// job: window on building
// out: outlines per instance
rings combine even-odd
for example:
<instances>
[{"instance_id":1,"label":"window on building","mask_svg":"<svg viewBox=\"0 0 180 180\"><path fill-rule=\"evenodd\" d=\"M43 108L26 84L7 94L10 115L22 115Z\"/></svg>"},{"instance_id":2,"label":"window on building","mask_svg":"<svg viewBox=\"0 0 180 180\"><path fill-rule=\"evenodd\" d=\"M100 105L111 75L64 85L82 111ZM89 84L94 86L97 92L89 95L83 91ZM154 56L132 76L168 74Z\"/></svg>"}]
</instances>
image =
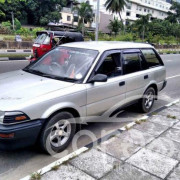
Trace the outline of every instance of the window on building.
<instances>
[{"instance_id":1,"label":"window on building","mask_svg":"<svg viewBox=\"0 0 180 180\"><path fill-rule=\"evenodd\" d=\"M136 14L136 17L139 18L141 17L140 14Z\"/></svg>"},{"instance_id":2,"label":"window on building","mask_svg":"<svg viewBox=\"0 0 180 180\"><path fill-rule=\"evenodd\" d=\"M131 3L126 3L126 7L127 9L131 9Z\"/></svg>"},{"instance_id":3,"label":"window on building","mask_svg":"<svg viewBox=\"0 0 180 180\"><path fill-rule=\"evenodd\" d=\"M67 21L71 21L71 16L67 16Z\"/></svg>"},{"instance_id":4,"label":"window on building","mask_svg":"<svg viewBox=\"0 0 180 180\"><path fill-rule=\"evenodd\" d=\"M126 12L126 16L130 16L132 14L130 12Z\"/></svg>"},{"instance_id":5,"label":"window on building","mask_svg":"<svg viewBox=\"0 0 180 180\"><path fill-rule=\"evenodd\" d=\"M147 11L144 7L144 12L146 12Z\"/></svg>"},{"instance_id":6,"label":"window on building","mask_svg":"<svg viewBox=\"0 0 180 180\"><path fill-rule=\"evenodd\" d=\"M78 16L74 16L74 22L78 22L79 18Z\"/></svg>"}]
</instances>

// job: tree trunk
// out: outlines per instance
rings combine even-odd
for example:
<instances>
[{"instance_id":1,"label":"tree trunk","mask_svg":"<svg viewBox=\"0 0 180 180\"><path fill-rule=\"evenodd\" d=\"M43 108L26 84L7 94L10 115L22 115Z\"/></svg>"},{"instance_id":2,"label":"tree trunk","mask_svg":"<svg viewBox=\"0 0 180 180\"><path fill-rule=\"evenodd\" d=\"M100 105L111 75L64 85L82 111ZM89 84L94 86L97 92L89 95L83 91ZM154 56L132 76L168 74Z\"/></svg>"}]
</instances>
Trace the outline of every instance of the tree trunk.
<instances>
[{"instance_id":1,"label":"tree trunk","mask_svg":"<svg viewBox=\"0 0 180 180\"><path fill-rule=\"evenodd\" d=\"M145 26L143 24L143 33L142 37L143 35L142 39L143 37L143 41L144 43L145 31Z\"/></svg>"},{"instance_id":2,"label":"tree trunk","mask_svg":"<svg viewBox=\"0 0 180 180\"><path fill-rule=\"evenodd\" d=\"M82 21L83 24L82 29L82 34L84 37L84 28L85 24L84 26L85 22L83 21L85 21L83 17L82 19L83 23Z\"/></svg>"},{"instance_id":3,"label":"tree trunk","mask_svg":"<svg viewBox=\"0 0 180 180\"><path fill-rule=\"evenodd\" d=\"M122 23L123 29L123 34L125 34L125 28L122 17L119 11L119 16Z\"/></svg>"}]
</instances>

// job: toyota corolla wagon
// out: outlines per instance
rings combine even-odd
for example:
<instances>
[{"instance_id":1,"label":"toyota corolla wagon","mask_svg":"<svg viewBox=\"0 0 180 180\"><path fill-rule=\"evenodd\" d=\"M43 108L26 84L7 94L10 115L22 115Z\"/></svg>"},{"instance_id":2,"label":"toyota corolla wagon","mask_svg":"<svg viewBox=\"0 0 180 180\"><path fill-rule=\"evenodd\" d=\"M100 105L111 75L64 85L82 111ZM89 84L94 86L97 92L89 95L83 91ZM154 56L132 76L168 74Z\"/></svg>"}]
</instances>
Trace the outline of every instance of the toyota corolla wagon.
<instances>
[{"instance_id":1,"label":"toyota corolla wagon","mask_svg":"<svg viewBox=\"0 0 180 180\"><path fill-rule=\"evenodd\" d=\"M37 61L31 64L22 70L5 73L0 75L0 149L13 149L32 145L38 142L44 151L51 153L49 151L59 152L65 149L71 141L77 129L77 123L81 123L86 117L94 116L99 117L105 114L110 117L114 110L118 108L122 108L133 103L137 103L142 112L149 112L160 91L166 86L166 70L160 57L154 48L148 44L123 42L81 42L77 43L71 43L62 45L47 53Z\"/></svg>"}]
</instances>

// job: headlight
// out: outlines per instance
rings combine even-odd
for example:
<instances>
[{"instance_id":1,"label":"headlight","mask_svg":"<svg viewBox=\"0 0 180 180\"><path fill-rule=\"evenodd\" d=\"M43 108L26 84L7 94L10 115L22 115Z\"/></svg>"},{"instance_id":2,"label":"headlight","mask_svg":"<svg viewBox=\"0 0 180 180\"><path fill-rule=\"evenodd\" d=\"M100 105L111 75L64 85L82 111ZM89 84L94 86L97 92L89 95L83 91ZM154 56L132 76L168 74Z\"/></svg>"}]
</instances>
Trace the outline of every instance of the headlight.
<instances>
[{"instance_id":1,"label":"headlight","mask_svg":"<svg viewBox=\"0 0 180 180\"><path fill-rule=\"evenodd\" d=\"M4 112L4 115L3 112L1 117L0 115L0 122L4 124L19 123L17 122L25 121L30 119L27 115L22 112L18 112L18 111L16 112Z\"/></svg>"},{"instance_id":2,"label":"headlight","mask_svg":"<svg viewBox=\"0 0 180 180\"><path fill-rule=\"evenodd\" d=\"M1 111L0 112L0 123L3 123L3 119L4 119L5 112Z\"/></svg>"}]
</instances>

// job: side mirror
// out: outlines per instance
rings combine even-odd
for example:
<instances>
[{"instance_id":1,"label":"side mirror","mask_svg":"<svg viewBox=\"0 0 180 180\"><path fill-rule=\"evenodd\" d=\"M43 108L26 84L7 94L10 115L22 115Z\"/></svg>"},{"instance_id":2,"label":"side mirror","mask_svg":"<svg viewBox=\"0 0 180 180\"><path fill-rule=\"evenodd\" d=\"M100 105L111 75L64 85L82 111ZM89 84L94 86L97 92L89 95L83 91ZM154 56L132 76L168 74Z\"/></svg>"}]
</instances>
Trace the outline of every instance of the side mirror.
<instances>
[{"instance_id":1,"label":"side mirror","mask_svg":"<svg viewBox=\"0 0 180 180\"><path fill-rule=\"evenodd\" d=\"M107 75L101 74L96 74L90 81L91 83L98 82L106 82L107 80Z\"/></svg>"}]
</instances>

